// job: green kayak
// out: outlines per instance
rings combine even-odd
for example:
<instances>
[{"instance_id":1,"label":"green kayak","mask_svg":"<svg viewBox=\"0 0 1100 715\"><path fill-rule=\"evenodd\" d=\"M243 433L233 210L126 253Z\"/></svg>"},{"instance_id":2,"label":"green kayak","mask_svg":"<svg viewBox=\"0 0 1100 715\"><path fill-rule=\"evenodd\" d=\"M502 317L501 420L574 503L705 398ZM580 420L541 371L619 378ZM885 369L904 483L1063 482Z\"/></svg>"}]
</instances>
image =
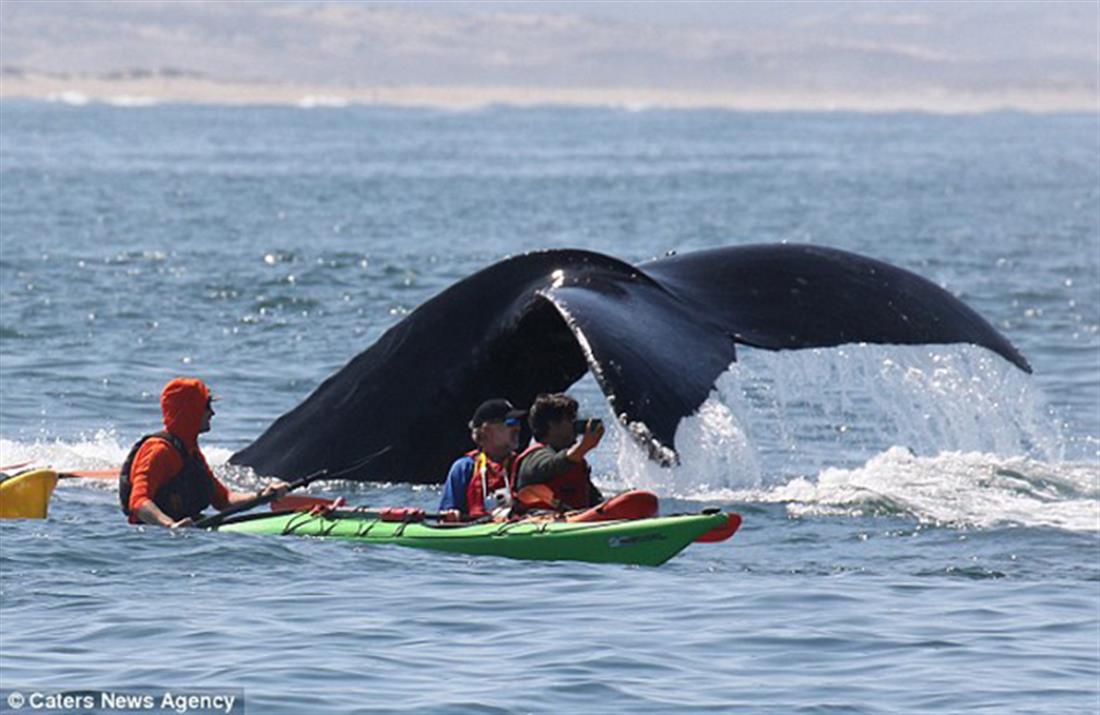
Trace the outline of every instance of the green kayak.
<instances>
[{"instance_id":1,"label":"green kayak","mask_svg":"<svg viewBox=\"0 0 1100 715\"><path fill-rule=\"evenodd\" d=\"M519 521L501 523L457 524L418 521L414 522L384 521L376 517L354 514L329 517L302 512L247 517L220 525L218 531L268 535L292 535L337 538L372 544L389 544L476 555L493 555L519 559L546 560L566 560L658 566L698 539L713 541L728 537L740 525L740 517L734 514L714 513L599 522Z\"/></svg>"}]
</instances>

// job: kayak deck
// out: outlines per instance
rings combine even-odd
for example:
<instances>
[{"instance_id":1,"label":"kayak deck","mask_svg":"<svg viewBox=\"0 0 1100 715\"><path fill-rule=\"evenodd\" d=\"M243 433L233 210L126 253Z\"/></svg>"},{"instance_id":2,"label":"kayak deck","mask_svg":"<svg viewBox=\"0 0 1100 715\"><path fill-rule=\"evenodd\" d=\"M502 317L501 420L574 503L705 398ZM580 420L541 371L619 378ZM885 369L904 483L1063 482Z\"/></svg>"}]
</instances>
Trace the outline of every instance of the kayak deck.
<instances>
[{"instance_id":1,"label":"kayak deck","mask_svg":"<svg viewBox=\"0 0 1100 715\"><path fill-rule=\"evenodd\" d=\"M728 516L722 513L659 517L645 519L587 522L519 520L511 522L456 525L437 523L384 521L375 517L340 516L332 519L323 515L301 512L266 515L223 524L218 531L267 535L292 535L335 538L375 544L388 544L475 555L491 555L530 560L571 560L601 563L618 563L656 566L662 564L701 536L728 523Z\"/></svg>"}]
</instances>

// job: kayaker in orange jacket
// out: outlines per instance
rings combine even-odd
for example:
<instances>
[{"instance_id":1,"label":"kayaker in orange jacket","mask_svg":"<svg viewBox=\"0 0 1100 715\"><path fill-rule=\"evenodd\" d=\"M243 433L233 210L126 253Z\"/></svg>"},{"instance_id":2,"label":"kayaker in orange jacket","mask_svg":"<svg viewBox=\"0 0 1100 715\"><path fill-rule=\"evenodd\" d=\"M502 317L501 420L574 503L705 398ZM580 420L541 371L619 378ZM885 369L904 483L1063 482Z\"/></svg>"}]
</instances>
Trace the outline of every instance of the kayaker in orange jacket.
<instances>
[{"instance_id":1,"label":"kayaker in orange jacket","mask_svg":"<svg viewBox=\"0 0 1100 715\"><path fill-rule=\"evenodd\" d=\"M210 431L210 422L215 413L212 406L213 399L207 387L201 380L193 378L176 378L167 383L162 392L161 401L165 431L144 436L132 448L120 474L120 499L123 510L132 524L145 523L174 528L191 525L203 510L210 505L219 510L271 493L285 494L287 484L277 480L257 493L229 491L212 473L198 445L198 434Z\"/></svg>"}]
</instances>

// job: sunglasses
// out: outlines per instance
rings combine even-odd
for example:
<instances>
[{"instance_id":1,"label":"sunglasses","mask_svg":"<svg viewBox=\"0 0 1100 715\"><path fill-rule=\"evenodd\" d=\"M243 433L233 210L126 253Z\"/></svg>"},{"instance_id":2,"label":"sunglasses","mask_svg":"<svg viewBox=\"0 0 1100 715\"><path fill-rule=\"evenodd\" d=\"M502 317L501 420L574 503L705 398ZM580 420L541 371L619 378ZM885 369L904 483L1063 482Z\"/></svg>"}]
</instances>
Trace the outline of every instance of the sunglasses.
<instances>
[{"instance_id":1,"label":"sunglasses","mask_svg":"<svg viewBox=\"0 0 1100 715\"><path fill-rule=\"evenodd\" d=\"M482 425L495 424L502 424L508 427L517 427L522 425L522 418L507 418L505 419L494 419L481 423ZM471 428L475 428L479 426L472 423L470 423Z\"/></svg>"}]
</instances>

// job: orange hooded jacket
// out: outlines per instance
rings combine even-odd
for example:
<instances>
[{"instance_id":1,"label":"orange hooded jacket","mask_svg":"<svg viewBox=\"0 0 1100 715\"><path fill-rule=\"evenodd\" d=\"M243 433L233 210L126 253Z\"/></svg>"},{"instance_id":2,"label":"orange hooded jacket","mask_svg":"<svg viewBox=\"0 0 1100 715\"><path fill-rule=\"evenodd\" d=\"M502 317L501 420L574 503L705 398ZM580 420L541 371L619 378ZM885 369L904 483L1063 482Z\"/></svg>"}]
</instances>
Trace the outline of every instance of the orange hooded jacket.
<instances>
[{"instance_id":1,"label":"orange hooded jacket","mask_svg":"<svg viewBox=\"0 0 1100 715\"><path fill-rule=\"evenodd\" d=\"M213 505L220 509L228 507L229 493L226 487L213 476L198 446L197 440L210 394L206 385L200 379L186 378L177 378L170 381L163 390L160 401L166 430L178 438L192 455L204 466L214 485ZM180 473L184 465L177 451L171 444L160 439L149 439L141 446L134 458L130 473L132 488L129 501L130 523L141 523L136 512L156 494L159 489Z\"/></svg>"}]
</instances>

